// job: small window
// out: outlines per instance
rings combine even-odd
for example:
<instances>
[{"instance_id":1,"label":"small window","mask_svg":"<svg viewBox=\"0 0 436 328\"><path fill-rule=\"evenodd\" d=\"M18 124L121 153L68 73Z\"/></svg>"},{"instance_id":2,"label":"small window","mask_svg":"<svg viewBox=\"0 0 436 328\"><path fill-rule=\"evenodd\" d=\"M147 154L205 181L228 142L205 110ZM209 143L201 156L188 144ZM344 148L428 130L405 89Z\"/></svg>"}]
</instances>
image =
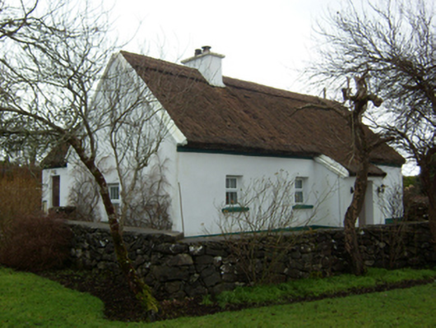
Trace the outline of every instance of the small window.
<instances>
[{"instance_id":1,"label":"small window","mask_svg":"<svg viewBox=\"0 0 436 328\"><path fill-rule=\"evenodd\" d=\"M226 205L234 205L238 204L238 189L237 191L238 185L238 177L231 177L227 176L226 179Z\"/></svg>"},{"instance_id":2,"label":"small window","mask_svg":"<svg viewBox=\"0 0 436 328\"><path fill-rule=\"evenodd\" d=\"M295 191L294 197L295 203L300 203L298 204L304 203L304 179L300 178L297 178L295 181L295 187L294 185Z\"/></svg>"},{"instance_id":3,"label":"small window","mask_svg":"<svg viewBox=\"0 0 436 328\"><path fill-rule=\"evenodd\" d=\"M120 199L119 186L119 184L112 184L108 186L109 190L110 200L111 198L112 202L121 200Z\"/></svg>"},{"instance_id":4,"label":"small window","mask_svg":"<svg viewBox=\"0 0 436 328\"><path fill-rule=\"evenodd\" d=\"M120 192L119 185L118 183L116 184L109 184L108 187L109 191L109 195L116 212L119 213L120 213Z\"/></svg>"}]
</instances>

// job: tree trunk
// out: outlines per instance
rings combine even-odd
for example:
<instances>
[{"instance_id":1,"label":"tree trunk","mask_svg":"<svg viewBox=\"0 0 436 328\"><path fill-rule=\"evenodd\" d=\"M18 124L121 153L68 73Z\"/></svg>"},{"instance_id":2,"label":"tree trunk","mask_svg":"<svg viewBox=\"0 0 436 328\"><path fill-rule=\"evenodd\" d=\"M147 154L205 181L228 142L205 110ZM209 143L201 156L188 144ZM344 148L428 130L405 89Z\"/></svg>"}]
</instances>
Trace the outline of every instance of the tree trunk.
<instances>
[{"instance_id":1,"label":"tree trunk","mask_svg":"<svg viewBox=\"0 0 436 328\"><path fill-rule=\"evenodd\" d=\"M142 305L149 314L149 317L154 315L154 313L158 312L158 302L152 295L150 287L144 283L137 273L131 261L128 256L128 252L122 237L122 233L120 228L115 209L111 201L106 181L102 173L95 164L95 160L86 156L84 149L82 148L79 140L75 138L70 138L69 143L73 147L83 163L88 169L94 177L99 186L100 192L105 209L108 216L110 230L118 263L122 272L125 276L131 290Z\"/></svg>"},{"instance_id":2,"label":"tree trunk","mask_svg":"<svg viewBox=\"0 0 436 328\"><path fill-rule=\"evenodd\" d=\"M352 201L346 212L344 219L344 229L345 249L349 256L354 275L361 275L366 273L366 269L358 243L355 225L364 203L367 186L368 173L370 164L370 152L372 147L368 145L362 121L362 117L370 100L377 107L381 105L382 100L376 96L367 93L367 88L365 76L355 78L357 93L353 96L349 96L349 89L343 89L344 100L351 100L354 105L353 111L350 112L349 121L354 158L358 166L357 168Z\"/></svg>"},{"instance_id":3,"label":"tree trunk","mask_svg":"<svg viewBox=\"0 0 436 328\"><path fill-rule=\"evenodd\" d=\"M430 230L432 238L432 242L436 253L436 195L434 192L433 194L428 196L429 198L429 207L428 211L429 219Z\"/></svg>"},{"instance_id":4,"label":"tree trunk","mask_svg":"<svg viewBox=\"0 0 436 328\"><path fill-rule=\"evenodd\" d=\"M367 177L369 165L368 159L363 159L363 160L357 173L354 188L354 192L352 201L346 212L344 220L344 227L345 249L349 256L352 268L353 274L358 275L366 274L366 269L361 252L360 252L355 225L356 225L357 219L363 207L367 185Z\"/></svg>"},{"instance_id":5,"label":"tree trunk","mask_svg":"<svg viewBox=\"0 0 436 328\"><path fill-rule=\"evenodd\" d=\"M428 209L428 215L430 230L432 237L432 242L436 253L436 148L431 148L428 152L424 158L420 161L418 163L421 169L420 178L422 185L424 194L428 197L429 206Z\"/></svg>"}]
</instances>

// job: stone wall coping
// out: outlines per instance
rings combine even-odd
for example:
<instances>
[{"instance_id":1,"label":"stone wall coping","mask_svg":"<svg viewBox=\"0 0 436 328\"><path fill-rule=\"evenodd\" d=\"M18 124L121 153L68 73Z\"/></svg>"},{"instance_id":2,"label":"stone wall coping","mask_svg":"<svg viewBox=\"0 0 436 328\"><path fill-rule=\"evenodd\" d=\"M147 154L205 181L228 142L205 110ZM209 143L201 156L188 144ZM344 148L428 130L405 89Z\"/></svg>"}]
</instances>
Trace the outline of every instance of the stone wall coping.
<instances>
[{"instance_id":1,"label":"stone wall coping","mask_svg":"<svg viewBox=\"0 0 436 328\"><path fill-rule=\"evenodd\" d=\"M177 240L183 239L183 233L175 231L168 231L151 229L138 227L124 227L122 232L127 232L143 234L156 235L166 235L174 238ZM89 228L96 229L100 229L110 231L109 222L88 222L82 221L66 220L67 224L72 225L84 226Z\"/></svg>"}]
</instances>

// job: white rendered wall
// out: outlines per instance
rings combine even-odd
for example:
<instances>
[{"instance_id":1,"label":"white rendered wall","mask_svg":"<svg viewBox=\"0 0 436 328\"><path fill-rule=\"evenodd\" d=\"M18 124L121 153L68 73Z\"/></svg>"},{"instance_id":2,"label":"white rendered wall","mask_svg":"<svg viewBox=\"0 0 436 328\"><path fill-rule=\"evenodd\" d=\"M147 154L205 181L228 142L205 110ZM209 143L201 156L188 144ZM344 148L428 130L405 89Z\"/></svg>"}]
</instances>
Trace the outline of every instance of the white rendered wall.
<instances>
[{"instance_id":1,"label":"white rendered wall","mask_svg":"<svg viewBox=\"0 0 436 328\"><path fill-rule=\"evenodd\" d=\"M180 184L181 192L181 208L175 208L173 214L176 222L180 222L182 207L184 222L184 232L186 236L203 235L207 233L217 234L221 232L216 223L219 218L219 212L225 205L225 176L242 176L244 185L248 184L250 180L263 177L271 177L282 169L288 172L290 177L303 177L307 179L306 199L305 204L314 205L314 209L302 209L294 210L296 215L306 225L305 218L312 217L309 225L316 225L336 227L342 227L344 216L352 199L355 177L341 177L324 166L310 159L283 158L187 152L179 152L177 173L179 181L173 184ZM378 192L377 188L383 185L388 189L402 181L401 169L384 166L380 168L389 174L385 177L369 177L370 187L367 192L370 196L366 204L371 211L371 219L368 219L368 224L383 224L385 217L381 211L380 204L383 200L383 194Z\"/></svg>"},{"instance_id":2,"label":"white rendered wall","mask_svg":"<svg viewBox=\"0 0 436 328\"><path fill-rule=\"evenodd\" d=\"M377 208L377 213L381 219L376 223L385 224L385 219L392 218L392 213L390 213L389 208L390 207L389 203L393 201L391 198L393 197L397 198L400 197L400 200L396 199L395 203L399 208L396 212L398 214L402 213L403 208L402 203L403 178L401 170L401 167L395 167L383 165L379 165L378 167L388 174L385 177L374 183L374 192L377 196L377 203L375 207ZM397 194L400 193L400 196Z\"/></svg>"},{"instance_id":3,"label":"white rendered wall","mask_svg":"<svg viewBox=\"0 0 436 328\"><path fill-rule=\"evenodd\" d=\"M264 177L272 177L282 170L286 171L291 178L300 177L307 178L306 201L303 203L313 206L318 198L326 199L325 201L336 203L333 199L338 196L332 188L330 194L324 197L324 190L321 191L321 185L326 185L327 181L334 180L334 174L326 170L315 174L320 165L309 159L246 156L242 155L212 154L189 152L178 152L179 162L179 180L182 193L182 202L185 232L185 236L200 235L208 233L216 234L221 233L216 223L219 218L219 211L224 207L225 199L225 182L226 176L242 176L243 185L249 185L251 179L258 179ZM334 211L329 212L324 211L322 216L317 216L308 224L317 225L336 225L333 219L338 213ZM315 209L297 209L295 215L302 220L313 215Z\"/></svg>"}]
</instances>

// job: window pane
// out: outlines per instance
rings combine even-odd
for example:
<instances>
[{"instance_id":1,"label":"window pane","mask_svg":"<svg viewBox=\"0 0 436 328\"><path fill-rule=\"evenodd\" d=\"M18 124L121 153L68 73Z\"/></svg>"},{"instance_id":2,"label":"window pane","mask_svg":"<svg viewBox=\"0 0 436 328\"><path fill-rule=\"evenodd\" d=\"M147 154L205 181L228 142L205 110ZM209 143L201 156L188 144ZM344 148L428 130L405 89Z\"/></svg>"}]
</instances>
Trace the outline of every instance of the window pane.
<instances>
[{"instance_id":1,"label":"window pane","mask_svg":"<svg viewBox=\"0 0 436 328\"><path fill-rule=\"evenodd\" d=\"M236 180L238 179L235 178L226 178L226 188L236 188L237 184Z\"/></svg>"},{"instance_id":2,"label":"window pane","mask_svg":"<svg viewBox=\"0 0 436 328\"><path fill-rule=\"evenodd\" d=\"M226 192L226 204L228 205L237 204L237 192Z\"/></svg>"},{"instance_id":3,"label":"window pane","mask_svg":"<svg viewBox=\"0 0 436 328\"><path fill-rule=\"evenodd\" d=\"M119 186L111 186L109 187L110 199L114 200L118 200L119 198Z\"/></svg>"},{"instance_id":4,"label":"window pane","mask_svg":"<svg viewBox=\"0 0 436 328\"><path fill-rule=\"evenodd\" d=\"M303 187L303 180L301 179L296 179L295 182L295 188L298 189L302 189Z\"/></svg>"},{"instance_id":5,"label":"window pane","mask_svg":"<svg viewBox=\"0 0 436 328\"><path fill-rule=\"evenodd\" d=\"M303 201L303 193L302 191L298 191L296 192L295 193L295 202L298 203L303 203L304 199Z\"/></svg>"}]
</instances>

